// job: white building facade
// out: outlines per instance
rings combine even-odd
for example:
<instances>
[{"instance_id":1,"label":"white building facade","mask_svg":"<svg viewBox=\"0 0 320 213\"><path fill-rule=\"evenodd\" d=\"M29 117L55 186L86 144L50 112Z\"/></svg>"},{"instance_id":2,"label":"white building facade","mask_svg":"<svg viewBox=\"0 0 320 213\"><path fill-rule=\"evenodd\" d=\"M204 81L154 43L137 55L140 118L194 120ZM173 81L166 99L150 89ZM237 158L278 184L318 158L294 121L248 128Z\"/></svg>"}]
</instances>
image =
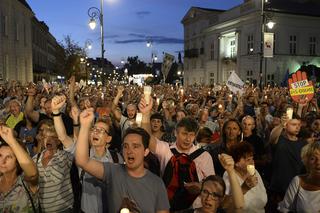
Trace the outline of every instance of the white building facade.
<instances>
[{"instance_id":1,"label":"white building facade","mask_svg":"<svg viewBox=\"0 0 320 213\"><path fill-rule=\"evenodd\" d=\"M266 84L271 82L280 83L284 78L286 71L293 72L299 69L302 64L313 64L320 67L320 13L314 14L306 14L282 10L273 6L280 6L266 3L262 5L265 0L247 0L242 4L227 11L211 9L192 7L187 13L182 21L184 28L184 81L186 85L195 84L210 84L226 82L231 72L235 71L243 81ZM262 58L262 31L264 31L274 33L274 49L272 58ZM276 23L272 30L265 26L268 21L272 21ZM303 7L299 9L303 12Z\"/></svg>"}]
</instances>

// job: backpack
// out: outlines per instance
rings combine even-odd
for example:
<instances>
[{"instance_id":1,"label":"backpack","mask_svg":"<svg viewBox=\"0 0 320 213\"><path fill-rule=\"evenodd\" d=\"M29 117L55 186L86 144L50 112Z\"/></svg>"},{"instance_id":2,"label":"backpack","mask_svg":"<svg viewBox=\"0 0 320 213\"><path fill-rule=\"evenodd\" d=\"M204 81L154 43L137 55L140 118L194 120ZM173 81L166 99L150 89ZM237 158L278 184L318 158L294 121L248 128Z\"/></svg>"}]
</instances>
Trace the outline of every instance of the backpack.
<instances>
[{"instance_id":1,"label":"backpack","mask_svg":"<svg viewBox=\"0 0 320 213\"><path fill-rule=\"evenodd\" d=\"M173 154L170 160L166 166L163 176L163 180L165 184L170 204L170 210L174 211L186 209L190 207L198 195L190 194L184 186L185 183L192 182L200 182L197 174L196 167L194 160L195 159L202 154L205 150L201 148L195 151L189 155L183 153L179 153L175 148L170 149Z\"/></svg>"}]
</instances>

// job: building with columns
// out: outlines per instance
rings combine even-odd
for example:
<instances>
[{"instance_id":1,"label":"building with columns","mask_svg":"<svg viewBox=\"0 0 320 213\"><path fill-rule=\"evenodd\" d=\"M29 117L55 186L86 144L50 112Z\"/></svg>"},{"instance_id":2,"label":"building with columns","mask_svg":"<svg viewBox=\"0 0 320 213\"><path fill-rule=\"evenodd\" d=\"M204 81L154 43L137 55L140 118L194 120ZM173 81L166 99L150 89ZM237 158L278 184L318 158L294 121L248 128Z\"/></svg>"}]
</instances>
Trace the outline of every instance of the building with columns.
<instances>
[{"instance_id":1,"label":"building with columns","mask_svg":"<svg viewBox=\"0 0 320 213\"><path fill-rule=\"evenodd\" d=\"M313 64L320 67L320 2L315 0L245 0L242 4L228 10L222 10L194 7L190 8L187 13L181 21L184 27L184 81L186 85L195 83L210 84L226 82L231 72L234 70L243 81L266 84L271 82L280 83L283 79L287 71L294 72L304 64ZM263 32L270 32L274 34L273 51L273 57L269 58L263 57ZM276 23L271 30L266 26L269 22Z\"/></svg>"}]
</instances>

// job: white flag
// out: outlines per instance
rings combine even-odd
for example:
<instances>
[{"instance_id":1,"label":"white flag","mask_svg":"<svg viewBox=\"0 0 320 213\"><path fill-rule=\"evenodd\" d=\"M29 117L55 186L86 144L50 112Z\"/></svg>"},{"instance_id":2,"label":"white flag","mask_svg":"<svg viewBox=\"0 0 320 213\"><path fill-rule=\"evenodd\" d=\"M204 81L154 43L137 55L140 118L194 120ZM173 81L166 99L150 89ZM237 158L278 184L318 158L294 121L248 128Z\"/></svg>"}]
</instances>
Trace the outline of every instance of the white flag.
<instances>
[{"instance_id":1,"label":"white flag","mask_svg":"<svg viewBox=\"0 0 320 213\"><path fill-rule=\"evenodd\" d=\"M229 77L226 85L227 85L230 90L234 93L240 92L239 93L242 95L244 91L243 92L244 84L244 83L238 76L235 72L234 70Z\"/></svg>"},{"instance_id":2,"label":"white flag","mask_svg":"<svg viewBox=\"0 0 320 213\"><path fill-rule=\"evenodd\" d=\"M269 58L273 57L274 41L274 33L264 33L264 51L263 49L264 56L265 58Z\"/></svg>"}]
</instances>

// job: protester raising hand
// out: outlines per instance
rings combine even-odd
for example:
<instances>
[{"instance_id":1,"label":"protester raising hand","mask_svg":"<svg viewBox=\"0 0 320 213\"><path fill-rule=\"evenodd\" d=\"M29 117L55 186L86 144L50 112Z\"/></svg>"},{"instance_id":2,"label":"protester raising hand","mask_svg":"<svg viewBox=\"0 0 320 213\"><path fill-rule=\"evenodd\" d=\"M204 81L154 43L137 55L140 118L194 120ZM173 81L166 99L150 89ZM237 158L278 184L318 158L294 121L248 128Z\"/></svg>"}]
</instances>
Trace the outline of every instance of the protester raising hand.
<instances>
[{"instance_id":1,"label":"protester raising hand","mask_svg":"<svg viewBox=\"0 0 320 213\"><path fill-rule=\"evenodd\" d=\"M86 128L90 127L94 119L94 110L93 108L90 108L86 109L80 113L80 121L81 127L82 125L85 129Z\"/></svg>"},{"instance_id":2,"label":"protester raising hand","mask_svg":"<svg viewBox=\"0 0 320 213\"><path fill-rule=\"evenodd\" d=\"M55 114L59 113L61 109L64 105L66 101L66 97L63 95L59 96L55 96L52 100L51 104L52 112Z\"/></svg>"},{"instance_id":3,"label":"protester raising hand","mask_svg":"<svg viewBox=\"0 0 320 213\"><path fill-rule=\"evenodd\" d=\"M142 95L138 106L139 110L142 114L146 114L151 113L151 112L153 105L153 100L154 99L150 98L150 101L148 105L145 99L144 95Z\"/></svg>"}]
</instances>

